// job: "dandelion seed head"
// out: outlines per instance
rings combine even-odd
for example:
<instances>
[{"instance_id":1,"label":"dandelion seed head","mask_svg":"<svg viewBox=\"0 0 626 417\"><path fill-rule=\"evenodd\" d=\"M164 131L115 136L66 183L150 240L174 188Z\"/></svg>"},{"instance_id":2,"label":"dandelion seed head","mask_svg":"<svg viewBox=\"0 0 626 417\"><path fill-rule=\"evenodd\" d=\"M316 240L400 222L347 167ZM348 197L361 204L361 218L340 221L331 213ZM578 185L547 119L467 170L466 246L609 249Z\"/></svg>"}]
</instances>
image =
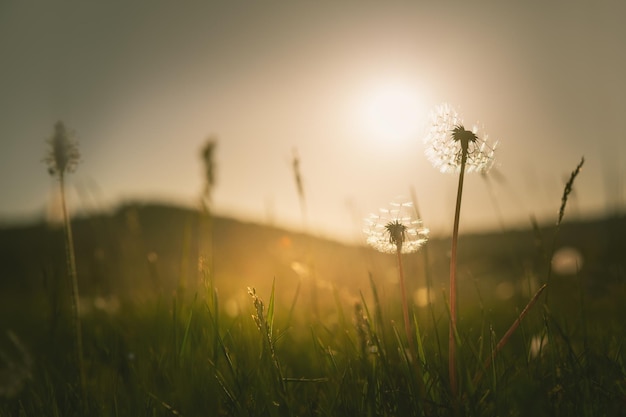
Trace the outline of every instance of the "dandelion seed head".
<instances>
[{"instance_id":1,"label":"dandelion seed head","mask_svg":"<svg viewBox=\"0 0 626 417\"><path fill-rule=\"evenodd\" d=\"M48 141L50 148L48 155L43 161L47 163L49 175L57 175L61 176L68 172L74 172L79 162L80 154L77 143L73 137L73 133L68 130L62 120L55 123L53 136Z\"/></svg>"},{"instance_id":2,"label":"dandelion seed head","mask_svg":"<svg viewBox=\"0 0 626 417\"><path fill-rule=\"evenodd\" d=\"M429 230L423 226L422 221L416 217L415 210L411 202L398 200L391 203L389 208L384 208L379 210L379 214L371 214L365 221L365 225L364 232L366 236L366 243L380 252L396 254L399 250L402 253L409 253L416 252L427 241Z\"/></svg>"},{"instance_id":3,"label":"dandelion seed head","mask_svg":"<svg viewBox=\"0 0 626 417\"><path fill-rule=\"evenodd\" d=\"M466 129L462 119L456 110L449 103L444 103L436 108L430 115L430 127L425 138L426 150L426 155L434 167L445 173L456 173L460 172L464 146L467 146L466 172L473 172L486 173L491 169L494 163L494 155L497 144L489 145L488 136L478 124L473 126L471 130Z\"/></svg>"}]
</instances>

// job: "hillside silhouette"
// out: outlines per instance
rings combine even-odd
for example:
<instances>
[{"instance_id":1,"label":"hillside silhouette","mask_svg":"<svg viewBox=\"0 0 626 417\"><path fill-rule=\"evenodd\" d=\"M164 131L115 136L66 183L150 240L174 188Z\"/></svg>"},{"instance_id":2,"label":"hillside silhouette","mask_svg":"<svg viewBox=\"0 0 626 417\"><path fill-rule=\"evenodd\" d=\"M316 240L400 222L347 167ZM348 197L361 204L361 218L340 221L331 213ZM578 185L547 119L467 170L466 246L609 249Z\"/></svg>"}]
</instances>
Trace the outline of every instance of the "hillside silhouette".
<instances>
[{"instance_id":1,"label":"hillside silhouette","mask_svg":"<svg viewBox=\"0 0 626 417\"><path fill-rule=\"evenodd\" d=\"M184 290L189 296L206 291L208 279L225 304L245 303L247 286L254 287L262 294L268 294L273 282L279 290L276 301L289 305L299 291L299 303L327 303L337 295L349 305L370 292L370 276L384 297L396 297L395 257L377 252L364 246L352 246L284 229L221 217L209 218L196 211L178 207L154 204L127 204L109 214L73 219L80 294L85 297L117 297L136 301ZM556 236L554 226L548 226L505 232L465 235L461 237L459 255L460 293L464 299L484 298L523 306L534 288L547 280L551 252L562 254L562 259L554 259L570 269L560 273L554 268L552 275L556 284L582 286L589 295L606 298L617 285L623 288L626 278L626 218L616 218L562 224ZM4 299L25 300L63 292L67 281L62 227L38 223L29 225L9 227L0 230L0 289ZM404 257L409 292L417 294L430 280L433 298L441 297L442 289L447 287L449 239L433 237L420 252Z\"/></svg>"}]
</instances>

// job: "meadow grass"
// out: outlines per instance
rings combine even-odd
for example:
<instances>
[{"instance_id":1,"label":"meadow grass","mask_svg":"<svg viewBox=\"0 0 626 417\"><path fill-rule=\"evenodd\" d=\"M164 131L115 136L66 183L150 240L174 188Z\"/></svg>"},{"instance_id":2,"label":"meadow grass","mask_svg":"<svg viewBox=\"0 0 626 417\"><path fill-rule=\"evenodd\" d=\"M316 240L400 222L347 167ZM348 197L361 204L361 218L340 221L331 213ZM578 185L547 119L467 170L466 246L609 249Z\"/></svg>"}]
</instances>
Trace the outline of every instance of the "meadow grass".
<instances>
[{"instance_id":1,"label":"meadow grass","mask_svg":"<svg viewBox=\"0 0 626 417\"><path fill-rule=\"evenodd\" d=\"M275 275L255 284L237 289L239 298L223 296L234 277L219 277L225 270L219 260L234 264L255 258L256 251L265 256L262 247L220 230L220 223L210 219L211 242L211 263L200 265L200 274L180 265L191 265L199 260L187 225L201 224L181 215L184 231L164 230L167 242L181 236L175 266L168 269L159 259L159 242L138 241L139 231L113 241L131 254L136 252L143 261L130 268L125 257L115 258L122 264L94 263L92 274L105 267L109 271L131 270L125 293L82 299L90 308L72 310L67 293L43 290L22 291L20 298L7 297L0 306L0 327L16 330L0 341L0 416L497 416L626 416L626 373L624 357L626 280L621 269L604 288L609 293L593 294L593 285L576 275L567 279L552 274L551 262L556 240L560 239L565 203L582 162L567 182L556 228L543 230L537 225L535 239L539 269L528 275L528 282L519 284L514 296L501 300L489 296L493 279L459 279L457 289L464 301L453 332L457 381L451 384L447 338L451 316L444 280L431 278L443 274L435 265L448 262L444 249L407 254L406 277L413 290L399 294L396 283L390 286L381 269L362 277L344 277L359 284L348 291L334 278L316 275L316 303L302 302L311 296L302 280L292 284ZM84 383L77 381L73 311L81 311ZM422 272L428 296L426 304L407 303ZM488 241L458 252L470 271L475 250L488 251ZM519 277L510 266L527 260L509 259L490 274ZM219 250L231 243L244 251L243 259ZM139 285L139 275L147 276L152 285L150 291ZM290 248L295 237L280 237L281 247ZM311 237L303 237L307 256L311 256ZM393 243L399 259L401 250L399 234ZM623 248L623 239L616 241L613 253ZM550 299L545 295L543 283L549 283ZM383 262L369 251L366 258ZM278 263L292 263L291 255ZM55 275L54 268L42 275ZM167 228L161 220L154 223Z\"/></svg>"},{"instance_id":2,"label":"meadow grass","mask_svg":"<svg viewBox=\"0 0 626 417\"><path fill-rule=\"evenodd\" d=\"M297 301L298 287L282 298L280 284L265 288L263 293L250 289L238 315L227 314L219 294L219 280L206 270L198 289L184 293L170 292L139 300L135 297L123 298L115 315L101 309L83 313L86 384L84 401L75 380L68 377L74 371L72 327L58 324L56 332L50 332L45 297L5 309L23 310L19 323L3 315L19 333L36 360L29 379L19 393L0 402L1 416L175 416L284 416L347 416L362 415L383 416L460 415L615 416L624 415L624 326L619 317L619 300L626 296L623 284L614 286L611 298L590 297L583 282L575 283L554 277L550 303L533 307L499 354L494 356L499 341L519 315L510 303L481 302L483 289L478 282L476 308L463 309L458 325L459 399L449 391L446 344L438 335L447 335L447 311L440 305L411 309L418 357L412 357L404 335L399 298L381 293L381 280L375 275L365 279L358 298L349 304L334 290L322 306L318 320ZM417 360L423 372L415 373ZM484 362L493 358L493 363L487 368ZM12 361L20 363L17 353Z\"/></svg>"}]
</instances>

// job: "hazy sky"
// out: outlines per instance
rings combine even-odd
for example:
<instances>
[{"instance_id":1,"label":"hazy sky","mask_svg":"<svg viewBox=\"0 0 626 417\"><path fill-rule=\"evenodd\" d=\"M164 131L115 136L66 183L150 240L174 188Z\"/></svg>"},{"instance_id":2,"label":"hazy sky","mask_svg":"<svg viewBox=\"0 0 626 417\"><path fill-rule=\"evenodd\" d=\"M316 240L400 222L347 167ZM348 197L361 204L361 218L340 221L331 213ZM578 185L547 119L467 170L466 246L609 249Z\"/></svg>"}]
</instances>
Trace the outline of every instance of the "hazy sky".
<instances>
[{"instance_id":1,"label":"hazy sky","mask_svg":"<svg viewBox=\"0 0 626 417\"><path fill-rule=\"evenodd\" d=\"M602 214L625 202L626 144L623 118L626 113L626 2L422 2L328 1L324 2L168 1L63 1L29 2L4 0L0 5L0 121L2 140L0 154L0 220L5 222L42 215L50 204L54 184L42 162L55 121L62 120L76 132L82 154L81 166L70 178L72 211L115 206L118 202L155 200L195 205L203 185L203 167L198 152L210 133L217 136L215 210L220 214L296 228L303 223L291 166L292 151L297 148L304 184L309 231L336 239L360 239L361 218L414 188L425 224L439 235L451 232L457 176L439 173L424 157L423 133L429 111L444 100L460 108L468 125L479 119L492 140L499 140L496 171L486 179L476 175L467 175L460 230L526 226L530 215L551 221L556 218L564 183L583 155L587 159L566 214L569 218Z\"/></svg>"}]
</instances>

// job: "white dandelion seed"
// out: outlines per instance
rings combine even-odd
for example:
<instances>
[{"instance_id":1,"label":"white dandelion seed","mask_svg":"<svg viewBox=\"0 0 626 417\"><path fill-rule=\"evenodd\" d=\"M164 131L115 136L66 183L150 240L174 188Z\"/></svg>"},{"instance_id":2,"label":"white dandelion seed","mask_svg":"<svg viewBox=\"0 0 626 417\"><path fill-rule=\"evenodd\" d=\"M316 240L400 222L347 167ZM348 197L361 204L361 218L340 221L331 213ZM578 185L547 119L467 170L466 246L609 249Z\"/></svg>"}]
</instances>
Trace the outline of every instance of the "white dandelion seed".
<instances>
[{"instance_id":1,"label":"white dandelion seed","mask_svg":"<svg viewBox=\"0 0 626 417\"><path fill-rule=\"evenodd\" d=\"M412 202L404 201L392 202L389 209L380 209L378 214L372 214L365 220L366 226L364 229L367 244L380 252L393 254L398 253L409 253L416 252L423 244L427 242L429 230L423 226L422 221L416 217Z\"/></svg>"},{"instance_id":2,"label":"white dandelion seed","mask_svg":"<svg viewBox=\"0 0 626 417\"><path fill-rule=\"evenodd\" d=\"M430 127L425 138L426 150L426 155L434 167L445 173L459 173L462 167L463 153L463 145L467 146L465 172L473 172L486 173L493 167L495 150L497 146L497 142L490 146L488 136L480 125L474 125L471 130L466 130L462 119L458 113L451 105L444 103L436 108L430 115Z\"/></svg>"}]
</instances>

